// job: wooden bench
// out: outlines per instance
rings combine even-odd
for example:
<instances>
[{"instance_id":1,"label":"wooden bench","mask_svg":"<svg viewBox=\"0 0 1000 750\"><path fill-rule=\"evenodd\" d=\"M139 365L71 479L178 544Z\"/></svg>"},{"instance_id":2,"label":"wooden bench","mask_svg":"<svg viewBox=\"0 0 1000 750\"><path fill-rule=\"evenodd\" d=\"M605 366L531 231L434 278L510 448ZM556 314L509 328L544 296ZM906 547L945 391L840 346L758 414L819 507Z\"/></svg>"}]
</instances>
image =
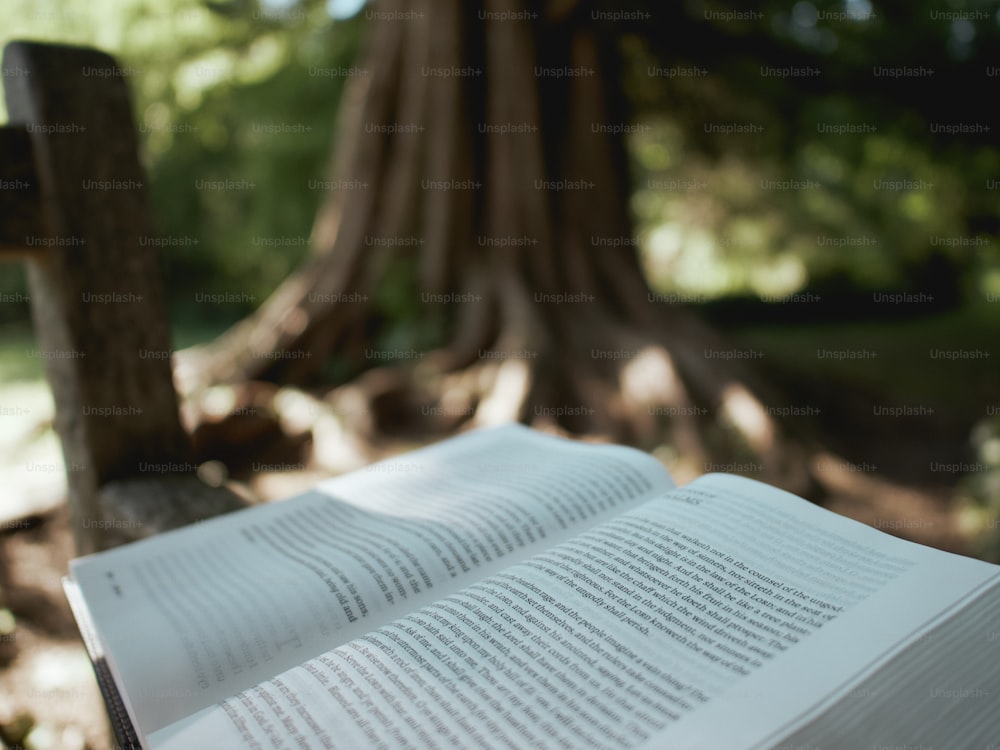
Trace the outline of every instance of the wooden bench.
<instances>
[{"instance_id":1,"label":"wooden bench","mask_svg":"<svg viewBox=\"0 0 1000 750\"><path fill-rule=\"evenodd\" d=\"M30 301L37 338L56 405L55 423L68 469L70 509L78 550L82 555L243 507L243 500L227 489L207 486L195 475L189 437L181 425L171 369L169 324L149 213L146 180L140 164L129 95L121 69L110 56L92 49L18 41L7 44L2 58L3 86L10 121L0 132L0 258L26 261Z\"/></svg>"}]
</instances>

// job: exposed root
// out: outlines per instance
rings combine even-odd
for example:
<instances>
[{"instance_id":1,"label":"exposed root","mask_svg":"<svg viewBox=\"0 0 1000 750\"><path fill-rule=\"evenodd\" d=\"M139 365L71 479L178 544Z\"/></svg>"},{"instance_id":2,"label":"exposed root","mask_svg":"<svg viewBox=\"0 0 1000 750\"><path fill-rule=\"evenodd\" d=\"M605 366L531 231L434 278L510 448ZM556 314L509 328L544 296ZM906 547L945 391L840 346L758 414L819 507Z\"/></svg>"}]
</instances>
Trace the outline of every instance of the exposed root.
<instances>
[{"instance_id":1,"label":"exposed root","mask_svg":"<svg viewBox=\"0 0 1000 750\"><path fill-rule=\"evenodd\" d=\"M814 494L829 484L811 459L816 450L805 436L789 435L757 394L744 384L753 378L744 366L704 367L705 353L663 344L663 334L644 333L640 324L595 324L581 331L574 323L582 313L567 307L544 309L512 294L502 298L508 308L499 314L507 323L488 348L480 348L470 361L441 349L422 359L371 368L344 385L307 390L263 384L242 387L241 398L220 399L215 388L216 413L224 400L228 407L228 430L219 426L220 417L205 406L212 400L202 398L202 424L195 433L234 441L242 460L278 427L303 451L305 465L337 472L363 465L396 446L437 439L464 429L521 421L550 432L634 445L662 456L683 480L712 470L744 473L801 494ZM568 346L574 340L590 342L586 348Z\"/></svg>"},{"instance_id":2,"label":"exposed root","mask_svg":"<svg viewBox=\"0 0 1000 750\"><path fill-rule=\"evenodd\" d=\"M798 491L810 484L806 442L785 432L766 409L771 397L744 361L708 355L730 346L693 316L652 302L634 248L607 243L632 234L626 209L628 185L623 141L593 127L629 119L618 88L615 47L600 36L582 2L555 3L537 23L481 23L475 7L525 10L522 0L494 4L459 0L388 0L390 9L428 11L437 21L431 24L376 23L364 65L372 75L353 78L346 93L334 177L367 187L333 191L316 219L310 258L252 315L208 346L180 353L175 366L179 390L191 404L207 386L263 381L293 386L314 417L296 427L312 446L313 461L331 467L364 461L391 439L431 438L458 430L510 421L663 451L665 444L689 474L729 465ZM380 308L380 292L404 276L418 287L397 289L421 315L439 322L445 346L390 365L368 354L390 315ZM587 68L592 75L545 78L535 71L560 66ZM481 69L476 76L425 76L426 67ZM335 358L341 382L331 383L325 366ZM368 124L419 126L410 133ZM267 427L244 420L246 430Z\"/></svg>"}]
</instances>

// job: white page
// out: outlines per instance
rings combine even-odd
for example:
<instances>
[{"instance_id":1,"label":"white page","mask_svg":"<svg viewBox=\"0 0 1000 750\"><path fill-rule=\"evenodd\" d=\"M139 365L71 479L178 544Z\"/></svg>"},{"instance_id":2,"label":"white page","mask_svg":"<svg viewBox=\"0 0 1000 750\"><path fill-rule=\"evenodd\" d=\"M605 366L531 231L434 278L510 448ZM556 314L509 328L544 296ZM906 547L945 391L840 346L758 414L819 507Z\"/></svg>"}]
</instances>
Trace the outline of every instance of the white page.
<instances>
[{"instance_id":1,"label":"white page","mask_svg":"<svg viewBox=\"0 0 1000 750\"><path fill-rule=\"evenodd\" d=\"M715 475L673 492L434 605L151 736L155 750L240 746L321 748L370 746L521 747L695 748L752 747L870 664L878 655L998 572L996 567L899 541L750 480ZM913 602L915 577L923 596Z\"/></svg>"},{"instance_id":2,"label":"white page","mask_svg":"<svg viewBox=\"0 0 1000 750\"><path fill-rule=\"evenodd\" d=\"M642 452L616 446L594 446L546 436L523 427L511 426L469 434L323 483L313 491L289 501L249 509L133 545L74 561L73 577L79 583L139 730L146 734L433 601L639 503L655 489L671 486L663 466Z\"/></svg>"},{"instance_id":3,"label":"white page","mask_svg":"<svg viewBox=\"0 0 1000 750\"><path fill-rule=\"evenodd\" d=\"M971 595L968 604L950 609L947 615L919 632L840 691L835 692L810 715L797 716L761 746L803 747L810 743L828 750L855 750L861 746L989 749L1000 736L1000 643L995 627L1000 621L1000 580Z\"/></svg>"},{"instance_id":4,"label":"white page","mask_svg":"<svg viewBox=\"0 0 1000 750\"><path fill-rule=\"evenodd\" d=\"M825 581L814 581L811 588L826 597L839 585L856 599L861 583L873 588L839 612L817 632L725 692L702 709L687 716L662 737L650 740L647 749L660 748L668 736L670 746L690 750L712 750L719 747L763 748L772 746L793 727L803 723L834 693L844 693L945 614L966 603L968 595L1000 579L1000 569L995 565L909 543L845 518L824 512L793 496L757 482L715 474L701 488L722 496L685 509L690 523L715 503L734 511L741 506L756 510L721 524L709 513L704 519L698 537L714 542L725 533L743 536L741 559L751 567L776 571L785 581L795 581L805 575L823 575L805 567L817 551L814 545L822 545L827 557ZM886 557L885 563L872 568L897 571L881 584L866 580L865 555L864 548ZM823 518L817 534L802 529L814 526L818 518ZM790 545L813 549L811 553L793 552ZM774 520L768 522L759 511L766 509Z\"/></svg>"}]
</instances>

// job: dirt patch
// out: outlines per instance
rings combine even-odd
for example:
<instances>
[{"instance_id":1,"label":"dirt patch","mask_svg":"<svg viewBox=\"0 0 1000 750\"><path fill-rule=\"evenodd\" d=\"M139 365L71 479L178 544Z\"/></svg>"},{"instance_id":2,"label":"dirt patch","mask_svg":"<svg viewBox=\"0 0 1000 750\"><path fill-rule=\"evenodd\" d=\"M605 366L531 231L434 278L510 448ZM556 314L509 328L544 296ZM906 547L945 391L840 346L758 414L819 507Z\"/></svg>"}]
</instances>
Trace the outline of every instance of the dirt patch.
<instances>
[{"instance_id":1,"label":"dirt patch","mask_svg":"<svg viewBox=\"0 0 1000 750\"><path fill-rule=\"evenodd\" d=\"M110 747L111 742L103 705L90 665L61 587L61 578L66 573L74 548L65 505L41 517L36 517L29 528L20 528L0 535L0 606L5 606L14 617L13 629L3 636L0 665L0 736L11 747L66 750L99 749Z\"/></svg>"}]
</instances>

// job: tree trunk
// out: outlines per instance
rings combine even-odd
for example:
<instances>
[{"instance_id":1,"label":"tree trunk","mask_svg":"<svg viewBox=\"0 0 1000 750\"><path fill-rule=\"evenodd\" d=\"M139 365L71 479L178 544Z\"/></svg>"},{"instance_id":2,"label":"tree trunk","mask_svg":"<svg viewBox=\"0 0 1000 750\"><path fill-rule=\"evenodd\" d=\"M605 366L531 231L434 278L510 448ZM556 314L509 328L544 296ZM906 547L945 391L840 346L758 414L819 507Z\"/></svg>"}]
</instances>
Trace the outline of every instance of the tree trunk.
<instances>
[{"instance_id":1,"label":"tree trunk","mask_svg":"<svg viewBox=\"0 0 1000 750\"><path fill-rule=\"evenodd\" d=\"M759 459L762 476L802 490L801 454L788 448L757 396L752 375L714 333L689 314L651 295L643 276L627 212L628 183L622 133L628 123L613 40L602 37L586 1L529 3L524 0L389 0L375 5L364 75L354 78L344 101L331 191L314 224L311 257L254 313L210 345L180 353L178 384L188 394L210 384L262 379L309 386L322 382L330 357L351 363L351 380L337 392L362 398L370 430L418 415L442 429L514 420L647 445L666 437L689 462L710 468L704 428L715 424L728 449L710 454ZM387 352L371 347L385 315L380 302L387 282L397 284L407 282L415 317L442 327L440 345L426 352L414 345Z\"/></svg>"}]
</instances>

